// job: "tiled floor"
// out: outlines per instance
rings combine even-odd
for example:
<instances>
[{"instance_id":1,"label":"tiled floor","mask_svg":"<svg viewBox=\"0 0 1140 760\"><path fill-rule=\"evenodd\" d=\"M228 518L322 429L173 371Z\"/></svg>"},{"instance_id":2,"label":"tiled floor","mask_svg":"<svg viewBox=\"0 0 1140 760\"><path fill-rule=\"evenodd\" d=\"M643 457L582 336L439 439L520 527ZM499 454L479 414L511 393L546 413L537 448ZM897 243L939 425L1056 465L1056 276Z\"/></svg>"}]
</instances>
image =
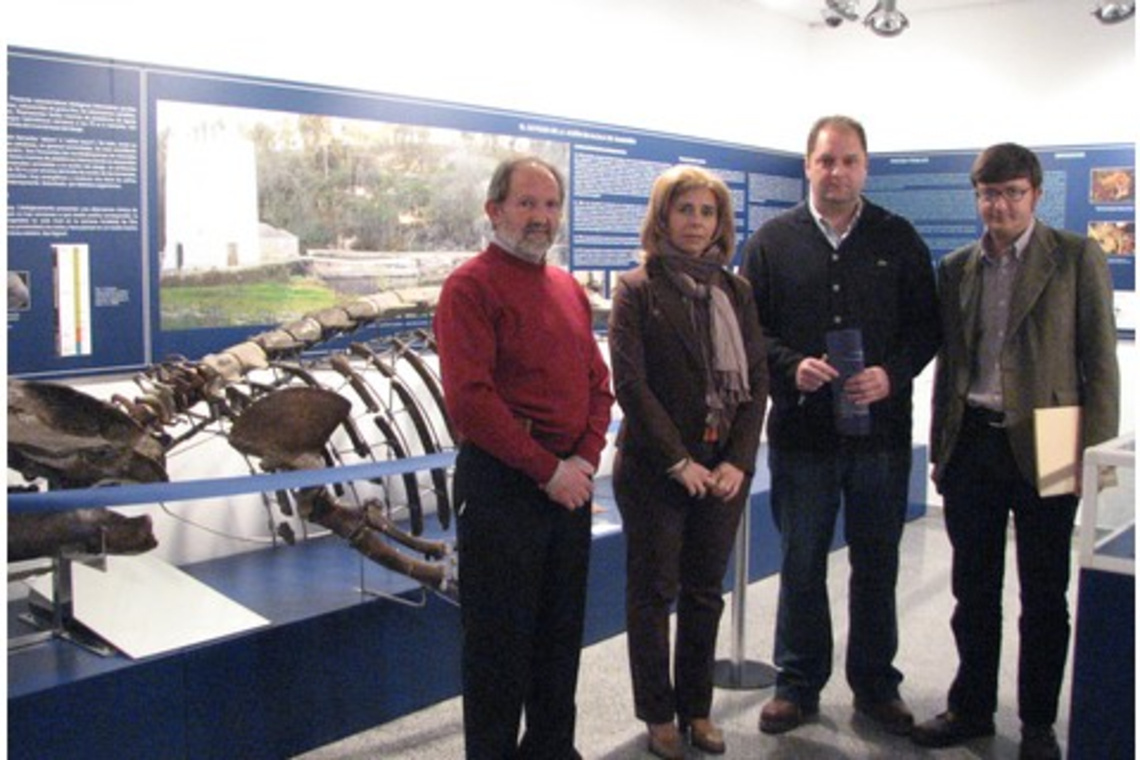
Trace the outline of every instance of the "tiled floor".
<instances>
[{"instance_id":1,"label":"tiled floor","mask_svg":"<svg viewBox=\"0 0 1140 760\"><path fill-rule=\"evenodd\" d=\"M1020 725L1016 717L1016 620L1018 609L1016 574L1011 562L1006 581L1006 644L1003 654L996 737L945 750L922 750L904 739L891 736L852 716L851 696L842 675L846 635L846 552L833 553L830 579L836 648L835 674L822 695L820 718L778 738L757 731L759 707L771 696L771 688L755 690L717 689L712 716L725 728L729 759L837 760L841 758L934 758L945 760L968 758L1017 758ZM896 665L906 674L902 692L921 721L944 709L945 695L957 661L948 621L953 604L949 590L950 552L939 511L909 524L905 532L898 600L901 622L901 642ZM579 693L578 749L586 760L619 760L648 758L643 727L633 716L624 636L618 636L588 648L583 655ZM453 699L303 755L304 760L373 758L429 760L463 758L463 747L460 700ZM771 660L777 580L771 578L751 585L746 592L745 656L751 661L764 662ZM730 657L733 638L730 594L721 631L720 657ZM1063 746L1067 737L1069 681L1066 677L1057 731ZM1075 610L1076 562L1070 602Z\"/></svg>"}]
</instances>

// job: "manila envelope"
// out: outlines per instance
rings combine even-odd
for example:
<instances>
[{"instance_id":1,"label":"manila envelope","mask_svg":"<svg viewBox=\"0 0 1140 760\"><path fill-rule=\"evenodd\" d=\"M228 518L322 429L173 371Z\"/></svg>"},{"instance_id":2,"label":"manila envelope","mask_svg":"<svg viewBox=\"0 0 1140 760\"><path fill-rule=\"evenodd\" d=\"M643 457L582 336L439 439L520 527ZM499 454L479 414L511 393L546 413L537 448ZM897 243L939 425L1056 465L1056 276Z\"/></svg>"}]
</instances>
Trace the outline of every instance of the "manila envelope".
<instances>
[{"instance_id":1,"label":"manila envelope","mask_svg":"<svg viewBox=\"0 0 1140 760\"><path fill-rule=\"evenodd\" d=\"M1036 409L1034 415L1034 427L1037 467L1037 485L1040 496L1045 497L1076 493L1080 476L1079 468L1081 459L1081 411L1079 406L1060 407Z\"/></svg>"}]
</instances>

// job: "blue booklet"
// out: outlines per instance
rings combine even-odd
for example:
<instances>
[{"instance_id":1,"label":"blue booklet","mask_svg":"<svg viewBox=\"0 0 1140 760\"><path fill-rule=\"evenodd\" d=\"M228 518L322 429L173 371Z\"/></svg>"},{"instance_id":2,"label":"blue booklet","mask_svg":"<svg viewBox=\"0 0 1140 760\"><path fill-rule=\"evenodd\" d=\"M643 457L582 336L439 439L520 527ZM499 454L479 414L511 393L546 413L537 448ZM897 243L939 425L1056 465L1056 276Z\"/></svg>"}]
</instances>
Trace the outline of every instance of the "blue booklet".
<instances>
[{"instance_id":1,"label":"blue booklet","mask_svg":"<svg viewBox=\"0 0 1140 760\"><path fill-rule=\"evenodd\" d=\"M871 433L871 415L867 405L853 403L842 389L848 378L864 370L864 357L861 330L856 328L829 331L826 335L827 353L828 361L840 374L832 383L836 423L839 434L849 436L865 436Z\"/></svg>"}]
</instances>

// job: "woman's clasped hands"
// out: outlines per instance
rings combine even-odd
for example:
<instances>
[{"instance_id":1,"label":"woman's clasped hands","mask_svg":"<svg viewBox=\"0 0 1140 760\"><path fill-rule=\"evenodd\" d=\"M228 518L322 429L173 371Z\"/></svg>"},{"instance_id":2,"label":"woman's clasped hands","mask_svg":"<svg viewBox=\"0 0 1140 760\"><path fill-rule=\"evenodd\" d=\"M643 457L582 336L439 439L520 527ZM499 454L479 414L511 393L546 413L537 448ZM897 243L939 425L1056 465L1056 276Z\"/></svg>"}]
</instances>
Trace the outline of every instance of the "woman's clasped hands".
<instances>
[{"instance_id":1,"label":"woman's clasped hands","mask_svg":"<svg viewBox=\"0 0 1140 760\"><path fill-rule=\"evenodd\" d=\"M690 496L697 498L709 496L725 501L729 500L736 496L746 475L733 464L723 461L712 470L691 459L686 459L670 470L671 477L684 487Z\"/></svg>"}]
</instances>

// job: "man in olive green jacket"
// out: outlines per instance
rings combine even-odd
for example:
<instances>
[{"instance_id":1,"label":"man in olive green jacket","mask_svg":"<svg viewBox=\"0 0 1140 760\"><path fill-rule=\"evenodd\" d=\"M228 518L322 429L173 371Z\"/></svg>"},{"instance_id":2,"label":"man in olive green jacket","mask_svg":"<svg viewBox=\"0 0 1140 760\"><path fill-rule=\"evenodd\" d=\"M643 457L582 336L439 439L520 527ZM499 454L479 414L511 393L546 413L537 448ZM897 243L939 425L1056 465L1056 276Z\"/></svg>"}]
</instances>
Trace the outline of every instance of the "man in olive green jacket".
<instances>
[{"instance_id":1,"label":"man in olive green jacket","mask_svg":"<svg viewBox=\"0 0 1140 760\"><path fill-rule=\"evenodd\" d=\"M1067 593L1070 578L1071 540L1079 495L1042 496L1038 490L1034 428L1035 409L1080 406L1080 451L1117 435L1120 397L1112 284L1105 255L1091 239L1048 227L1033 215L1043 192L1041 166L1035 154L1016 144L999 144L985 150L975 162L971 176L985 233L979 242L950 253L939 265L939 287L944 341L936 367L931 443L934 481L944 498L944 515L953 550L952 585L957 604L951 620L959 656L959 669L949 692L947 711L915 728L911 738L920 745L942 747L994 733L1002 621L1002 586L1008 515L1014 515L1021 599L1019 671L1019 714L1022 724L1021 758L1060 758L1054 728L1070 633Z\"/></svg>"}]
</instances>

